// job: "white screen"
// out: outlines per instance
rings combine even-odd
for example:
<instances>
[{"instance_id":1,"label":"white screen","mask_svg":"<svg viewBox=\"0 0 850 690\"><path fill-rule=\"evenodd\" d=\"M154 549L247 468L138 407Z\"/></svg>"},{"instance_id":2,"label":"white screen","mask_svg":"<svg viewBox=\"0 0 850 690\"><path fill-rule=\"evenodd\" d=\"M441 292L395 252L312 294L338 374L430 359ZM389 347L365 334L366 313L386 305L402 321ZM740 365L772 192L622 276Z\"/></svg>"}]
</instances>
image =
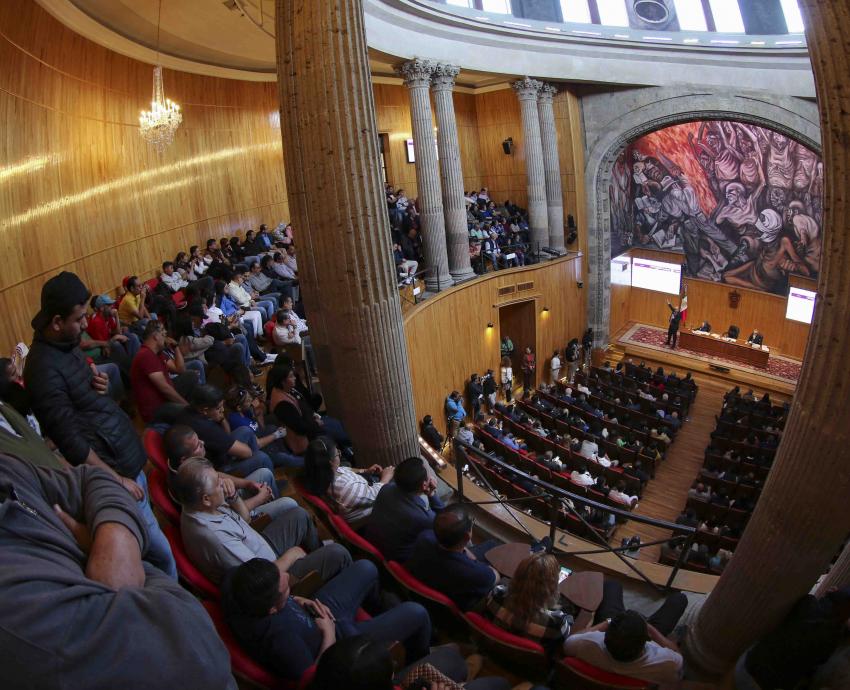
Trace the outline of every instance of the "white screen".
<instances>
[{"instance_id":1,"label":"white screen","mask_svg":"<svg viewBox=\"0 0 850 690\"><path fill-rule=\"evenodd\" d=\"M611 260L610 270L611 276L611 284L627 285L631 285L631 257L624 255Z\"/></svg>"},{"instance_id":2,"label":"white screen","mask_svg":"<svg viewBox=\"0 0 850 690\"><path fill-rule=\"evenodd\" d=\"M676 295L680 294L681 272L681 265L638 258L632 258L632 286Z\"/></svg>"},{"instance_id":3,"label":"white screen","mask_svg":"<svg viewBox=\"0 0 850 690\"><path fill-rule=\"evenodd\" d=\"M786 318L789 319L806 323L811 323L815 304L816 293L811 291L793 287L790 287L786 311Z\"/></svg>"}]
</instances>

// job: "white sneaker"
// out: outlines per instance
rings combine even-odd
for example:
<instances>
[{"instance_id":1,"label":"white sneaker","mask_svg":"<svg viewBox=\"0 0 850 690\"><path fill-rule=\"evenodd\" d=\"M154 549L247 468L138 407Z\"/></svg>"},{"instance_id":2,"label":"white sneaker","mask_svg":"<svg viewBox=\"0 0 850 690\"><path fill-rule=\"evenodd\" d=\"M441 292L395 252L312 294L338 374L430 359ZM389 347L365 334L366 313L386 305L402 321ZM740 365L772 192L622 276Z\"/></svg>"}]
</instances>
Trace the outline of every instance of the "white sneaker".
<instances>
[{"instance_id":1,"label":"white sneaker","mask_svg":"<svg viewBox=\"0 0 850 690\"><path fill-rule=\"evenodd\" d=\"M278 355L276 354L267 354L263 364L270 364L274 363Z\"/></svg>"}]
</instances>

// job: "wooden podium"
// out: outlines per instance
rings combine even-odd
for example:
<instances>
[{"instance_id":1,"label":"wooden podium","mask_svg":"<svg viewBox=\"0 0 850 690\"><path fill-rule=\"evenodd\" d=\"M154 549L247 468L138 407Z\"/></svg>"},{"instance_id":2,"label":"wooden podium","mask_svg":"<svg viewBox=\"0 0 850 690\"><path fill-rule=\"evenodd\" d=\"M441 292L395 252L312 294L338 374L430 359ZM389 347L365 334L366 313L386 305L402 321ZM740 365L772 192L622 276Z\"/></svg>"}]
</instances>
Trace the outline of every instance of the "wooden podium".
<instances>
[{"instance_id":1,"label":"wooden podium","mask_svg":"<svg viewBox=\"0 0 850 690\"><path fill-rule=\"evenodd\" d=\"M731 341L702 332L680 331L678 341L680 346L689 350L738 362L761 368L767 368L769 357L769 350L736 341Z\"/></svg>"}]
</instances>

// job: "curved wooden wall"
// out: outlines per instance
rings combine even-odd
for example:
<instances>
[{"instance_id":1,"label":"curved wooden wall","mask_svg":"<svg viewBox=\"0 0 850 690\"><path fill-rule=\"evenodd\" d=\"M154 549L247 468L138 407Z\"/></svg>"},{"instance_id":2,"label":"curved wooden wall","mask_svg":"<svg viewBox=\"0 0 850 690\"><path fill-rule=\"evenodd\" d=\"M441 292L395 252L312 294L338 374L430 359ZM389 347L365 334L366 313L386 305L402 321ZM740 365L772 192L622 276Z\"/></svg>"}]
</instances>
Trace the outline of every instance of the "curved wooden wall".
<instances>
[{"instance_id":1,"label":"curved wooden wall","mask_svg":"<svg viewBox=\"0 0 850 690\"><path fill-rule=\"evenodd\" d=\"M538 358L538 377L549 377L548 361L554 349L563 349L570 338L581 337L586 321L586 307L583 289L577 287L577 281L581 273L582 256L573 255L538 265L495 272L443 292L409 311L405 317L405 332L417 420L429 413L440 430L445 431L444 401L453 388L462 391L472 372L483 374L489 367L498 373L500 356L499 308L519 301L533 300L536 314L536 350ZM499 295L500 288L521 288L511 294ZM521 384L521 372L515 372L514 383ZM489 321L495 325L491 330L486 327Z\"/></svg>"},{"instance_id":2,"label":"curved wooden wall","mask_svg":"<svg viewBox=\"0 0 850 690\"><path fill-rule=\"evenodd\" d=\"M0 226L6 249L0 257L0 309L5 316L0 352L8 352L17 340L31 341L30 319L38 307L41 285L60 269L76 271L93 291L112 291L128 273L150 276L163 260L207 239L232 234L265 222L273 224L288 218L275 84L243 82L165 71L165 93L183 107L184 121L172 146L160 157L139 136L138 113L150 103L153 67L104 49L65 28L31 0L4 0L0 5L0 101L5 134L0 141Z\"/></svg>"}]
</instances>

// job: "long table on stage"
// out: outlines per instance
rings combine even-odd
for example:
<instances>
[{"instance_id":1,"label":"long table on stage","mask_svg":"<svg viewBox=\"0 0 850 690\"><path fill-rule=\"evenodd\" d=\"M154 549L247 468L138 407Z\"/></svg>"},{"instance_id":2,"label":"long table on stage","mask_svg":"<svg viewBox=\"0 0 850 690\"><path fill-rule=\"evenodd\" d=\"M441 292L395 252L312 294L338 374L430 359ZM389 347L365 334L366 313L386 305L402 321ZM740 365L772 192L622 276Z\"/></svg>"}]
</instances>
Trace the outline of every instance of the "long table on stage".
<instances>
[{"instance_id":1,"label":"long table on stage","mask_svg":"<svg viewBox=\"0 0 850 690\"><path fill-rule=\"evenodd\" d=\"M678 341L680 346L689 350L739 362L762 368L767 368L769 356L769 350L754 347L744 342L730 341L704 333L698 333L686 330L679 333Z\"/></svg>"}]
</instances>

